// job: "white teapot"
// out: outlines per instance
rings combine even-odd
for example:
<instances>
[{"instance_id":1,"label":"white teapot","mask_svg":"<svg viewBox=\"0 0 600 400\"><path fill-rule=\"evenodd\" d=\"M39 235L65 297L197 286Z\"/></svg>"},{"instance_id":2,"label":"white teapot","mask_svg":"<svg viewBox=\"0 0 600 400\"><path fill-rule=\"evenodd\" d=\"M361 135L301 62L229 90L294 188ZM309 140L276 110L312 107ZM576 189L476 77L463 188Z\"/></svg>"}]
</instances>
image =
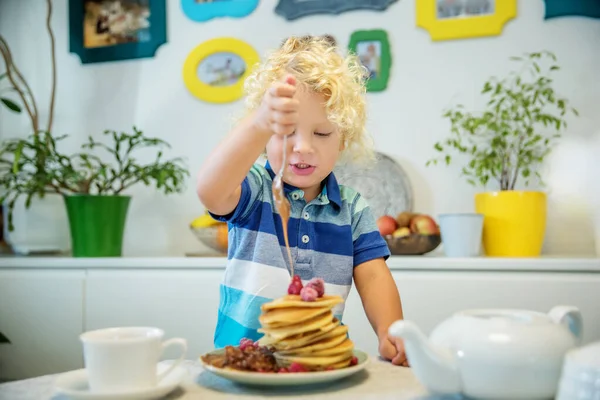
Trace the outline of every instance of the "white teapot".
<instances>
[{"instance_id":1,"label":"white teapot","mask_svg":"<svg viewBox=\"0 0 600 400\"><path fill-rule=\"evenodd\" d=\"M547 314L533 311L505 309L481 309L458 312L435 327L428 339L413 322L405 320L396 321L389 328L389 335L403 339L408 360L416 377L433 394L459 394L478 399L525 399L529 400L553 399L557 390L564 356L567 351L580 345L582 336L582 315L576 307L566 306L556 306Z\"/></svg>"}]
</instances>

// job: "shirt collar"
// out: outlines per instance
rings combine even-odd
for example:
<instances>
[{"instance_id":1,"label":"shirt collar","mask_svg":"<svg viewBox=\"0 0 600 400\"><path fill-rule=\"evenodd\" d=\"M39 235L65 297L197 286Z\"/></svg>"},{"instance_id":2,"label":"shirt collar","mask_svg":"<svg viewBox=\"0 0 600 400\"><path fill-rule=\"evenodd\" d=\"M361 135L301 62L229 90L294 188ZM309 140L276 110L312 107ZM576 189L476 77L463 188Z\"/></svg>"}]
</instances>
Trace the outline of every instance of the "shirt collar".
<instances>
[{"instance_id":1,"label":"shirt collar","mask_svg":"<svg viewBox=\"0 0 600 400\"><path fill-rule=\"evenodd\" d=\"M324 180L325 184L321 192L320 197L324 204L331 202L340 207L342 203L341 198L340 189L336 178L332 171ZM300 189L292 185L290 185L284 182L284 193L288 194L289 193ZM267 160L265 168L273 180L276 174L271 167Z\"/></svg>"}]
</instances>

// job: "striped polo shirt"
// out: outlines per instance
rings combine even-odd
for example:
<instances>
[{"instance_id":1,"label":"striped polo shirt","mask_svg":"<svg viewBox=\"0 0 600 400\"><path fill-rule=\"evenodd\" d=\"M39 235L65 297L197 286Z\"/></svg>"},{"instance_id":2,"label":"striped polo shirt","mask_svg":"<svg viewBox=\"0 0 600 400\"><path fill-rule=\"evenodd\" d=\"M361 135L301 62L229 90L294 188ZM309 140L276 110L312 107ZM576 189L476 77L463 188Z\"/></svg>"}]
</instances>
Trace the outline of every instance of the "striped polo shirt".
<instances>
[{"instance_id":1,"label":"striped polo shirt","mask_svg":"<svg viewBox=\"0 0 600 400\"><path fill-rule=\"evenodd\" d=\"M241 197L235 210L227 216L212 215L216 219L228 222L229 232L228 259L224 277L220 287L220 299L217 324L214 336L215 348L238 344L241 338L258 339L263 335L257 331L260 327L259 318L261 305L274 299L286 295L290 280L288 259L280 217L274 205L272 190L272 182L275 174L267 161L265 166L258 164L253 165L242 184ZM359 193L348 187L338 184L333 172L326 178L320 195L308 203L303 199L303 190L284 184L284 191L290 203L291 211L288 227L289 243L294 264L294 274L299 275L304 283L314 277L322 278L325 283L325 292L330 295L339 295L345 300L331 311L342 322L345 301L351 289L353 278L353 268L367 261L377 258L387 259L390 253L386 243L380 235L374 218L366 201Z\"/></svg>"}]
</instances>

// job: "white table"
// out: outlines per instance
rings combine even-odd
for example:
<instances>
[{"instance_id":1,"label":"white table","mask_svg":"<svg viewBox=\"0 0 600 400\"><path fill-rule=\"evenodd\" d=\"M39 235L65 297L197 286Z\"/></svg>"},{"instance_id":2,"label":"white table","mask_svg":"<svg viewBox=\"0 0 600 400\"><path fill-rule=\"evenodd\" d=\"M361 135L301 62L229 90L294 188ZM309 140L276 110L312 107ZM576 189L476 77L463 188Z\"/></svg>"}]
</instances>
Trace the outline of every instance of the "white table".
<instances>
[{"instance_id":1,"label":"white table","mask_svg":"<svg viewBox=\"0 0 600 400\"><path fill-rule=\"evenodd\" d=\"M371 357L369 365L363 371L342 380L317 386L276 388L261 387L261 388L237 385L203 370L198 361L186 360L183 364L189 372L187 379L180 387L165 398L171 400L197 400L240 399L248 400L263 399L294 399L351 400L356 399L366 400L370 399L383 400L391 399L412 400L455 399L456 397L431 396L417 380L409 368L395 366L376 357ZM44 376L6 383L0 385L0 400L68 400L64 396L56 394L54 390L54 381L58 375L46 375Z\"/></svg>"}]
</instances>

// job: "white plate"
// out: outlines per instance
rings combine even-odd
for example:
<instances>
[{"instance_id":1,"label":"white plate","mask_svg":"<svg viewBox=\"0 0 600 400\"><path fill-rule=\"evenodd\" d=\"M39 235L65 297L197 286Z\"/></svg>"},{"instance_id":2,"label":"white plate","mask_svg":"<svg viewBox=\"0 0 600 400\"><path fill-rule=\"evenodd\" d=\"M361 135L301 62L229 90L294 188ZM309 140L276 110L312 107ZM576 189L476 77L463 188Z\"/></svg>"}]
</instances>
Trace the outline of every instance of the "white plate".
<instances>
[{"instance_id":1,"label":"white plate","mask_svg":"<svg viewBox=\"0 0 600 400\"><path fill-rule=\"evenodd\" d=\"M114 393L95 393L90 390L88 385L87 372L84 368L62 374L55 380L55 391L73 400L142 400L155 399L163 397L179 386L188 373L187 369L181 366L177 366L166 376L162 379L156 387L131 391ZM157 367L157 374L169 367L169 365L159 365Z\"/></svg>"},{"instance_id":2,"label":"white plate","mask_svg":"<svg viewBox=\"0 0 600 400\"><path fill-rule=\"evenodd\" d=\"M398 162L381 152L376 152L376 160L374 165L367 167L352 164L340 165L334 169L335 176L339 183L349 187L359 192L369 205L376 219L384 215L397 216L400 212L413 210L413 195L412 186L407 174Z\"/></svg>"},{"instance_id":3,"label":"white plate","mask_svg":"<svg viewBox=\"0 0 600 400\"><path fill-rule=\"evenodd\" d=\"M358 350L354 350L354 354L358 359L358 364L350 367L329 371L289 373L270 373L248 372L226 369L215 367L206 363L200 359L204 369L214 374L235 382L252 385L267 386L290 386L312 384L335 381L354 374L362 370L367 366L369 359L367 354ZM208 354L219 354L225 350L219 349Z\"/></svg>"}]
</instances>

